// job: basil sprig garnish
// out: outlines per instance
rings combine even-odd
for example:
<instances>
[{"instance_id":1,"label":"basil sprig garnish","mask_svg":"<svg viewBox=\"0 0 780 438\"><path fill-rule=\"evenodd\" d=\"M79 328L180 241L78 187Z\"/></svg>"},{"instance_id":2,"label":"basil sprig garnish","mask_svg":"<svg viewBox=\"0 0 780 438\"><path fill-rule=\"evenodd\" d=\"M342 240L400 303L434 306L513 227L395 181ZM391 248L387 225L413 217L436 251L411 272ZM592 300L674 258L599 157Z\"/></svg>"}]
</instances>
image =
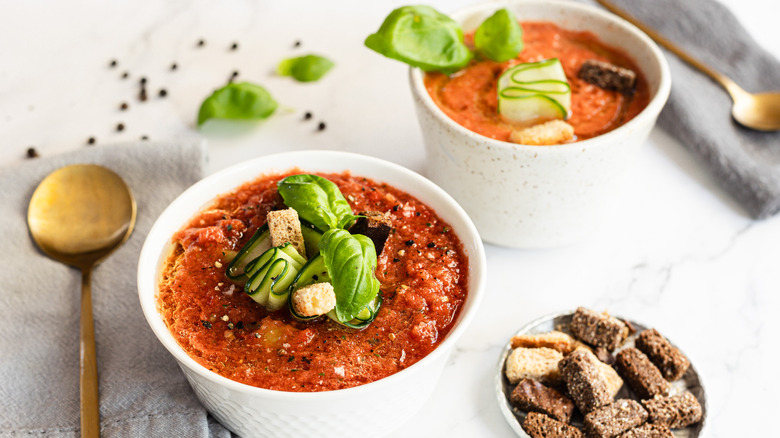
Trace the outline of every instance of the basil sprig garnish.
<instances>
[{"instance_id":1,"label":"basil sprig garnish","mask_svg":"<svg viewBox=\"0 0 780 438\"><path fill-rule=\"evenodd\" d=\"M351 321L376 298L380 288L380 283L374 274L377 264L377 260L374 245L370 238L359 234L354 235L345 230L333 228L325 232L319 244L319 248L336 295L336 315L338 320L343 323Z\"/></svg>"},{"instance_id":2,"label":"basil sprig garnish","mask_svg":"<svg viewBox=\"0 0 780 438\"><path fill-rule=\"evenodd\" d=\"M282 197L286 205L295 209L300 217L310 222L320 229L325 230L333 228L347 228L358 216L352 214L352 210L349 204L343 196L336 184L320 176L307 174L300 174L286 177L277 184L278 191Z\"/></svg>"},{"instance_id":3,"label":"basil sprig garnish","mask_svg":"<svg viewBox=\"0 0 780 438\"><path fill-rule=\"evenodd\" d=\"M217 90L202 103L198 115L198 126L211 119L222 119L255 120L267 118L276 110L278 105L269 92L260 85L245 82L243 83L231 83Z\"/></svg>"},{"instance_id":4,"label":"basil sprig garnish","mask_svg":"<svg viewBox=\"0 0 780 438\"><path fill-rule=\"evenodd\" d=\"M503 62L516 57L524 47L522 28L512 12L506 9L501 9L485 20L479 27L475 33L474 38L474 43L476 50L493 61L499 62Z\"/></svg>"},{"instance_id":5,"label":"basil sprig garnish","mask_svg":"<svg viewBox=\"0 0 780 438\"><path fill-rule=\"evenodd\" d=\"M475 54L463 43L463 31L459 24L447 16L428 6L404 6L391 12L376 33L369 35L365 41L367 47L387 57L401 61L414 67L418 67L425 71L439 71L445 73L452 73L466 66ZM502 62L515 57L523 49L522 29L512 13L506 9L501 9L484 21L475 34L475 46L477 51L492 60Z\"/></svg>"},{"instance_id":6,"label":"basil sprig garnish","mask_svg":"<svg viewBox=\"0 0 780 438\"><path fill-rule=\"evenodd\" d=\"M302 82L309 82L316 81L323 77L334 65L332 61L322 56L310 54L303 56L285 59L281 61L277 68L277 73L281 76L291 76L296 80Z\"/></svg>"},{"instance_id":7,"label":"basil sprig garnish","mask_svg":"<svg viewBox=\"0 0 780 438\"><path fill-rule=\"evenodd\" d=\"M460 26L452 19L429 6L404 6L391 12L376 33L369 35L364 42L367 47L387 57L398 60L426 71L434 71L453 72L467 65L473 55L463 41L463 33Z\"/></svg>"}]
</instances>

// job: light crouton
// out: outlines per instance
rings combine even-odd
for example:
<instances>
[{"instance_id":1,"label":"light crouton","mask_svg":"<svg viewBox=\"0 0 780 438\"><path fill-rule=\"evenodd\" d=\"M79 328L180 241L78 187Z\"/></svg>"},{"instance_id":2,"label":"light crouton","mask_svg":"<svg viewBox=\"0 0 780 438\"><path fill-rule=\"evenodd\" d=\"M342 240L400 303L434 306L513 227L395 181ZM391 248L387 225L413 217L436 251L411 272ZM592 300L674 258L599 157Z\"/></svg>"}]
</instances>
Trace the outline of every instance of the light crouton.
<instances>
[{"instance_id":1,"label":"light crouton","mask_svg":"<svg viewBox=\"0 0 780 438\"><path fill-rule=\"evenodd\" d=\"M330 283L325 282L321 283L317 283L300 288L293 295L293 305L297 313L302 316L315 316L325 314L334 308L336 304L336 296L333 287Z\"/></svg>"},{"instance_id":2,"label":"light crouton","mask_svg":"<svg viewBox=\"0 0 780 438\"><path fill-rule=\"evenodd\" d=\"M520 130L514 130L510 135L510 141L514 143L528 145L551 145L560 144L574 139L574 128L563 120L555 119Z\"/></svg>"},{"instance_id":3,"label":"light crouton","mask_svg":"<svg viewBox=\"0 0 780 438\"><path fill-rule=\"evenodd\" d=\"M557 384L560 380L560 374L558 368L558 362L564 357L559 351L549 348L544 347L538 348L524 348L520 347L513 350L507 358L506 367L506 375L511 384L516 384L521 380L527 378L550 384Z\"/></svg>"},{"instance_id":4,"label":"light crouton","mask_svg":"<svg viewBox=\"0 0 780 438\"><path fill-rule=\"evenodd\" d=\"M286 243L290 243L302 257L306 257L306 252L300 223L297 212L292 207L285 210L273 211L269 212L267 218L271 241L271 246L276 247Z\"/></svg>"},{"instance_id":5,"label":"light crouton","mask_svg":"<svg viewBox=\"0 0 780 438\"><path fill-rule=\"evenodd\" d=\"M624 383L622 379L614 368L598 359L594 353L588 348L583 346L575 349L577 350L581 350L591 357L596 364L597 372L604 378L607 389L611 397L615 397L622 387Z\"/></svg>"},{"instance_id":6,"label":"light crouton","mask_svg":"<svg viewBox=\"0 0 780 438\"><path fill-rule=\"evenodd\" d=\"M513 349L518 347L531 348L547 347L558 351L565 355L569 353L582 344L571 336L565 333L558 331L551 331L551 332L539 334L527 334L514 336L511 340L511 345Z\"/></svg>"}]
</instances>

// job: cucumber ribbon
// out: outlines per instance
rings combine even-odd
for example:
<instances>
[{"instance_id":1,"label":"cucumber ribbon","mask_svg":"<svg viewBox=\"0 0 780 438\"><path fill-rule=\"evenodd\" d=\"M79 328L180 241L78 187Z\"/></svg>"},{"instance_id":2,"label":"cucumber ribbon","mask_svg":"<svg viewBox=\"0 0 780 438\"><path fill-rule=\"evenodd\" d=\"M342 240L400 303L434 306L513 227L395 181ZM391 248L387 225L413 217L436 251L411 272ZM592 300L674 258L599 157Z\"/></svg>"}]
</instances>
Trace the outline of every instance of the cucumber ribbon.
<instances>
[{"instance_id":1,"label":"cucumber ribbon","mask_svg":"<svg viewBox=\"0 0 780 438\"><path fill-rule=\"evenodd\" d=\"M522 122L534 120L567 119L571 108L571 90L559 59L554 58L537 62L518 64L506 70L498 80L498 110L502 117L511 122Z\"/></svg>"}]
</instances>

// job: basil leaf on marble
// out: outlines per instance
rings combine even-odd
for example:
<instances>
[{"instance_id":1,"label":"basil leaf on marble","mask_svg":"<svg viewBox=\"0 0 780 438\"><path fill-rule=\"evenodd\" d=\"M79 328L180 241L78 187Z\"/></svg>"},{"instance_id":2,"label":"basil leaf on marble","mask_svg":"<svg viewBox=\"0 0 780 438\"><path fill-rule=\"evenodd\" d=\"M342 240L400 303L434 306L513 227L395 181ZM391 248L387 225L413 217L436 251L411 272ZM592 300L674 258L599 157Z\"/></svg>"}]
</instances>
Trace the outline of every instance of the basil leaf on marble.
<instances>
[{"instance_id":1,"label":"basil leaf on marble","mask_svg":"<svg viewBox=\"0 0 780 438\"><path fill-rule=\"evenodd\" d=\"M449 17L428 6L405 6L391 11L377 32L368 36L364 42L367 47L387 57L398 60L426 71L438 71L450 73L465 67L474 55L463 42L463 33L460 25Z\"/></svg>"},{"instance_id":2,"label":"basil leaf on marble","mask_svg":"<svg viewBox=\"0 0 780 438\"><path fill-rule=\"evenodd\" d=\"M474 43L476 50L493 61L500 62L504 62L517 56L524 47L522 28L512 12L506 9L500 9L484 21L477 30L474 36Z\"/></svg>"},{"instance_id":3,"label":"basil leaf on marble","mask_svg":"<svg viewBox=\"0 0 780 438\"><path fill-rule=\"evenodd\" d=\"M291 76L296 80L302 82L309 82L316 81L323 77L326 73L332 69L335 64L330 60L322 56L310 54L304 56L285 59L281 61L277 68L277 73L281 76Z\"/></svg>"},{"instance_id":4,"label":"basil leaf on marble","mask_svg":"<svg viewBox=\"0 0 780 438\"><path fill-rule=\"evenodd\" d=\"M197 122L199 126L211 119L254 120L264 119L270 116L277 109L278 104L267 90L260 85L245 82L241 83L231 83L217 90L210 96L204 100L200 107Z\"/></svg>"},{"instance_id":5,"label":"basil leaf on marble","mask_svg":"<svg viewBox=\"0 0 780 438\"><path fill-rule=\"evenodd\" d=\"M286 205L296 210L300 218L307 220L321 230L327 230L333 228L346 228L359 216L353 215L351 207L344 197L336 184L320 176L307 174L300 174L286 177L277 184L278 191L282 197Z\"/></svg>"},{"instance_id":6,"label":"basil leaf on marble","mask_svg":"<svg viewBox=\"0 0 780 438\"><path fill-rule=\"evenodd\" d=\"M319 244L320 254L322 255L325 267L330 277L336 296L336 304L335 311L337 320L342 323L348 323L357 317L376 298L380 288L380 283L375 274L377 263L375 248L370 238L362 235L353 235L342 229L330 229L324 233Z\"/></svg>"}]
</instances>

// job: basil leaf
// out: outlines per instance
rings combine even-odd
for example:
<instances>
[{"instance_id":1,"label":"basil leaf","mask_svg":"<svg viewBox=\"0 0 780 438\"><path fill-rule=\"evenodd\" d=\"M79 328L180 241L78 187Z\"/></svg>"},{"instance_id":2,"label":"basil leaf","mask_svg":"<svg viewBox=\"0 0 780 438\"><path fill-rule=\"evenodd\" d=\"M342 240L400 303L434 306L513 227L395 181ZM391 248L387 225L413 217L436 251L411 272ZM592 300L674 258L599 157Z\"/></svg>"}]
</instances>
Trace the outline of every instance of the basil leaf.
<instances>
[{"instance_id":1,"label":"basil leaf","mask_svg":"<svg viewBox=\"0 0 780 438\"><path fill-rule=\"evenodd\" d=\"M426 71L454 72L467 65L473 55L463 41L463 33L459 24L447 16L428 6L406 6L393 10L385 20L377 32L368 36L364 42L367 47L387 57L398 60Z\"/></svg>"},{"instance_id":2,"label":"basil leaf","mask_svg":"<svg viewBox=\"0 0 780 438\"><path fill-rule=\"evenodd\" d=\"M198 126L213 118L224 119L263 119L269 117L276 109L278 104L266 89L259 85L246 83L231 83L215 91L212 95L205 99L201 105L198 116Z\"/></svg>"},{"instance_id":3,"label":"basil leaf","mask_svg":"<svg viewBox=\"0 0 780 438\"><path fill-rule=\"evenodd\" d=\"M524 47L522 28L512 12L506 9L500 9L482 23L474 35L474 43L477 50L492 60L498 62L503 62L516 57Z\"/></svg>"},{"instance_id":4,"label":"basil leaf","mask_svg":"<svg viewBox=\"0 0 780 438\"><path fill-rule=\"evenodd\" d=\"M278 190L287 206L295 209L300 217L310 222L320 229L325 230L332 228L345 228L353 222L358 216L352 214L352 210L349 204L343 196L336 184L320 176L305 174L300 174L287 177L277 183Z\"/></svg>"},{"instance_id":5,"label":"basil leaf","mask_svg":"<svg viewBox=\"0 0 780 438\"><path fill-rule=\"evenodd\" d=\"M322 254L325 267L330 277L336 296L336 316L339 322L345 323L352 320L370 303L376 298L380 288L380 282L375 276L375 271L377 264L376 252L372 241L368 237L361 235L353 235L342 229L331 229L324 233L319 244L320 253Z\"/></svg>"},{"instance_id":6,"label":"basil leaf","mask_svg":"<svg viewBox=\"0 0 780 438\"><path fill-rule=\"evenodd\" d=\"M306 55L301 57L289 58L281 61L277 68L277 74L284 76L290 76L301 82L307 82L316 81L323 77L335 64L327 58L316 55Z\"/></svg>"}]
</instances>

